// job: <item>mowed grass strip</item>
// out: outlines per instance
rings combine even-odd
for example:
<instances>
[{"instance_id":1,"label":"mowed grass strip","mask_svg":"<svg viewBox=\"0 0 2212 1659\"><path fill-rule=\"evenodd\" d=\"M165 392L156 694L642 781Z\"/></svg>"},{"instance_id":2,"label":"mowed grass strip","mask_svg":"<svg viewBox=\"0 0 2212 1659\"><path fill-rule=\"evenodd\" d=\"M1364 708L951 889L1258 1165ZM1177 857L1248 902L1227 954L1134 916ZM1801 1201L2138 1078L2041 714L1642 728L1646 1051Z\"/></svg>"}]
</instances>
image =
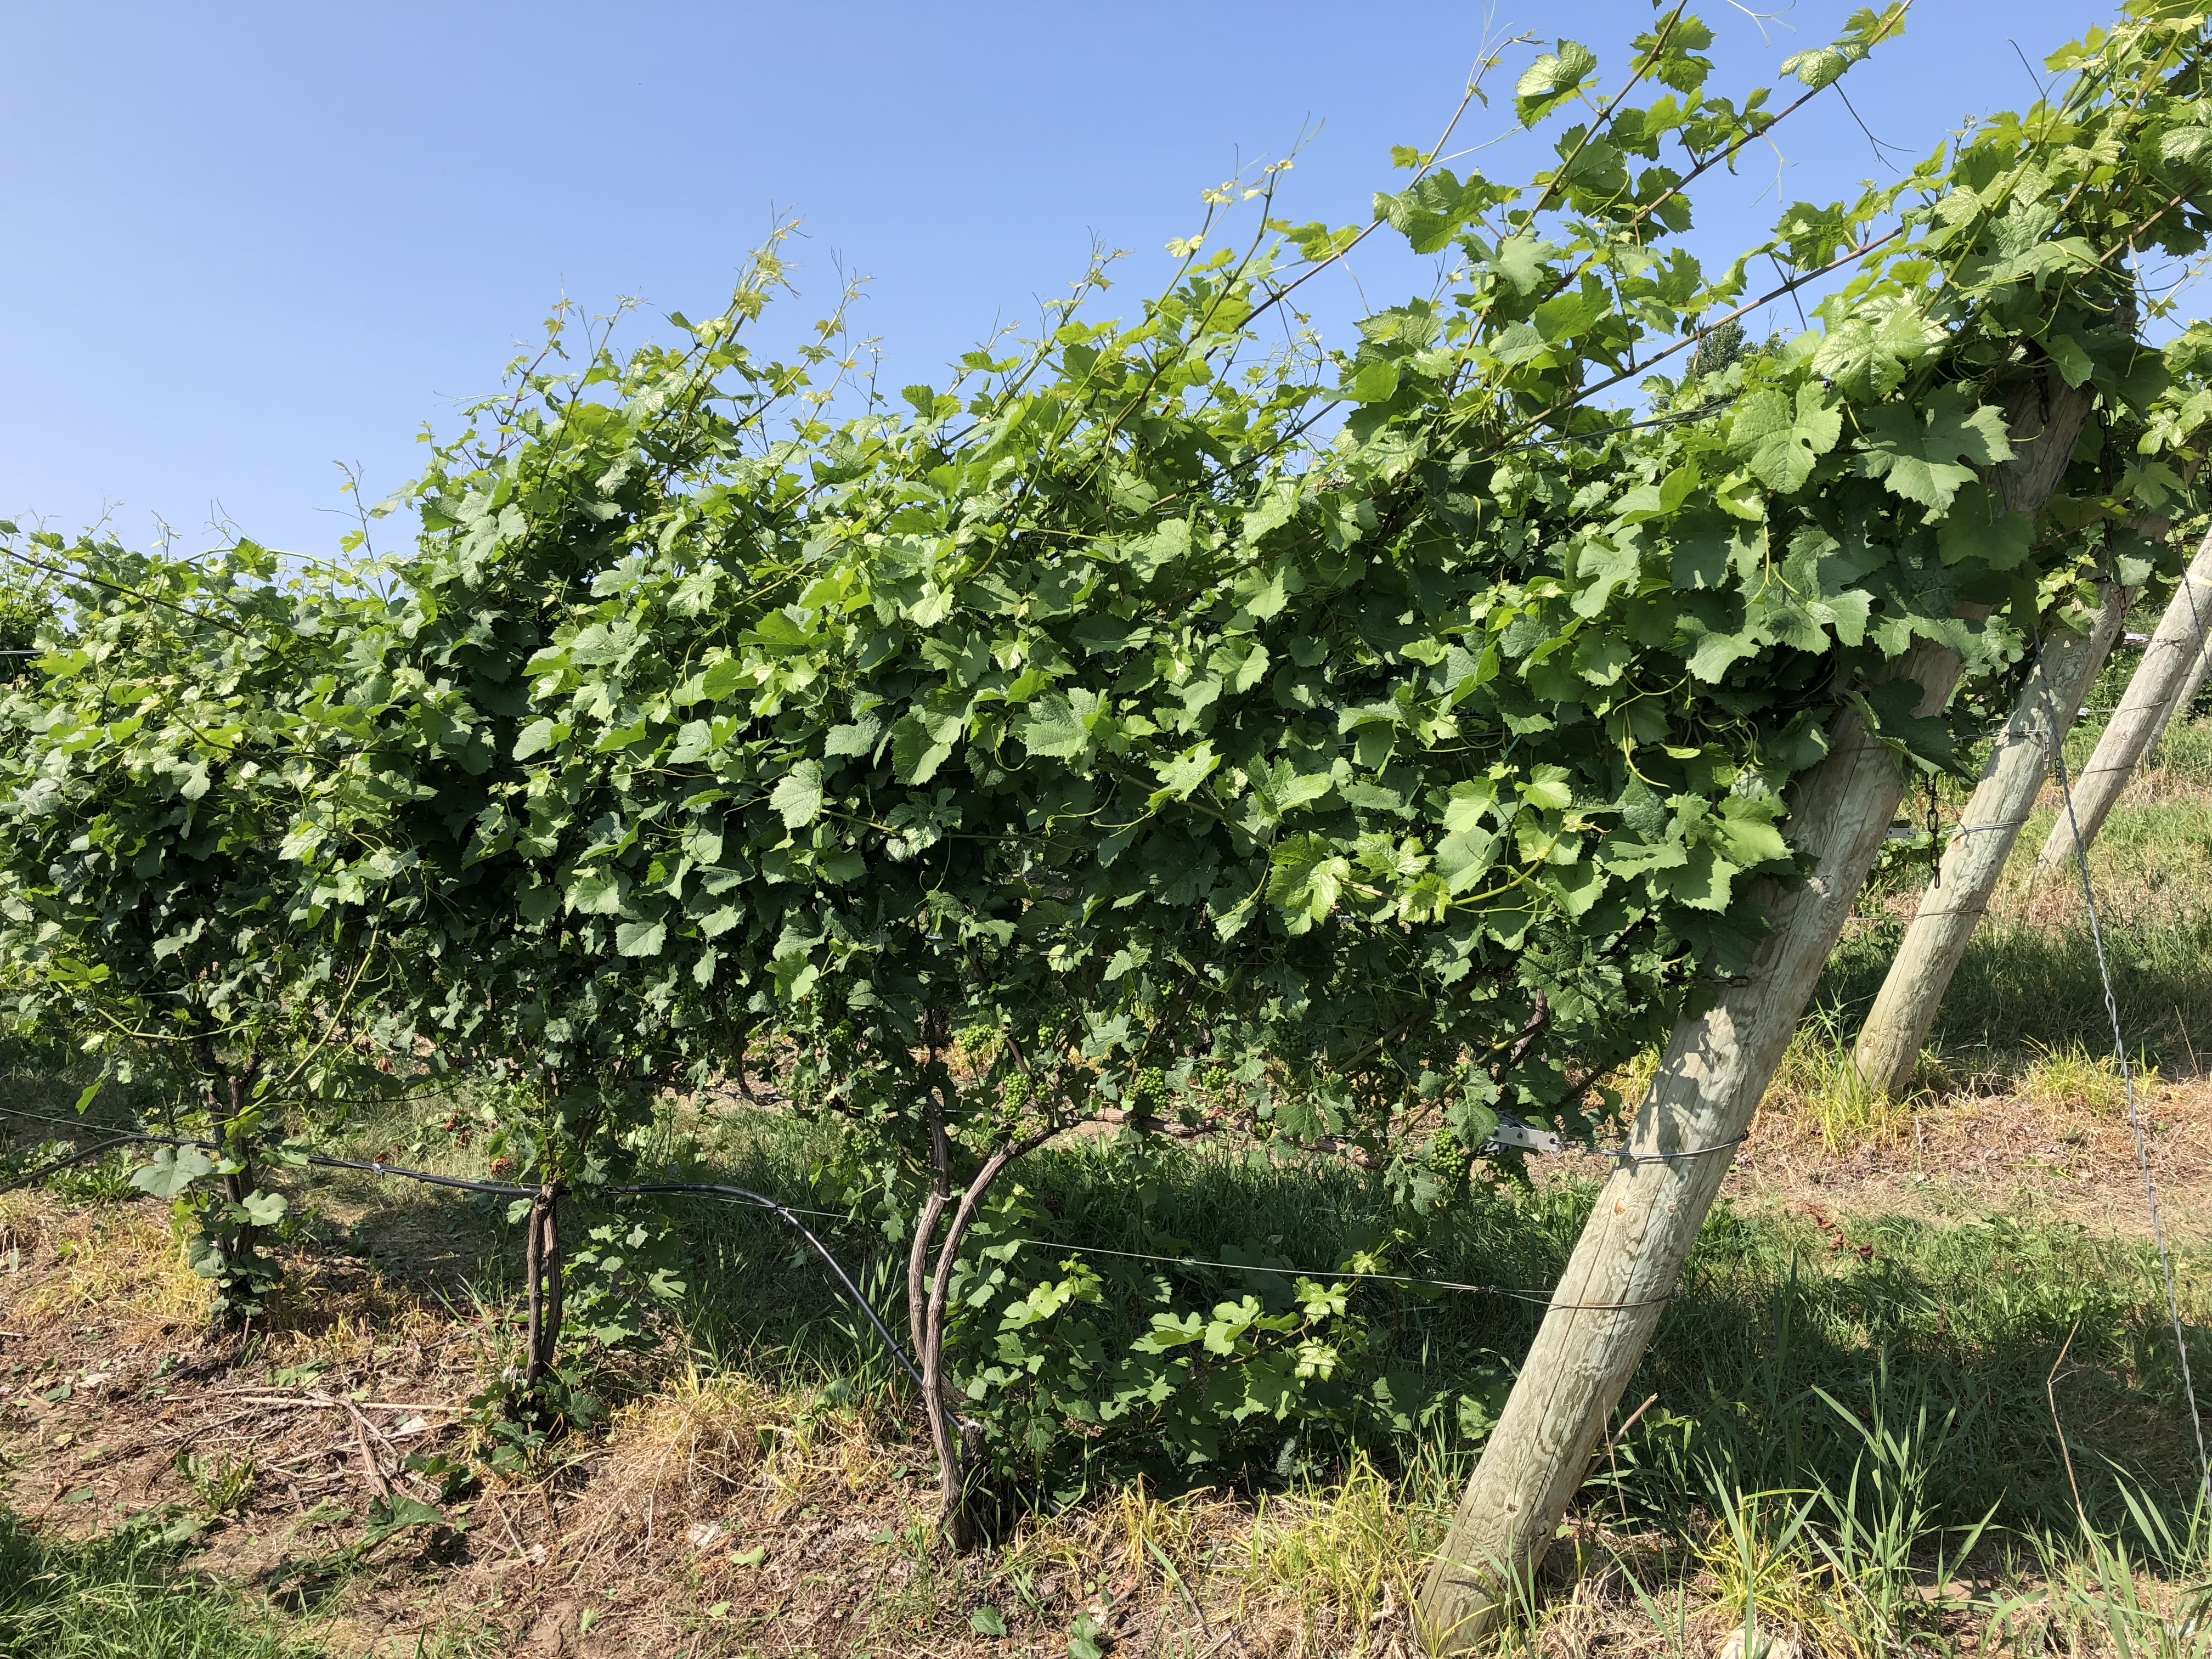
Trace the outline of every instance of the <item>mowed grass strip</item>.
<instances>
[{"instance_id":1,"label":"mowed grass strip","mask_svg":"<svg viewBox=\"0 0 2212 1659\"><path fill-rule=\"evenodd\" d=\"M325 1659L325 1650L284 1632L272 1618L236 1592L176 1566L185 1544L165 1541L159 1526L129 1528L88 1540L73 1540L29 1528L21 1517L0 1509L0 1652L11 1659Z\"/></svg>"}]
</instances>

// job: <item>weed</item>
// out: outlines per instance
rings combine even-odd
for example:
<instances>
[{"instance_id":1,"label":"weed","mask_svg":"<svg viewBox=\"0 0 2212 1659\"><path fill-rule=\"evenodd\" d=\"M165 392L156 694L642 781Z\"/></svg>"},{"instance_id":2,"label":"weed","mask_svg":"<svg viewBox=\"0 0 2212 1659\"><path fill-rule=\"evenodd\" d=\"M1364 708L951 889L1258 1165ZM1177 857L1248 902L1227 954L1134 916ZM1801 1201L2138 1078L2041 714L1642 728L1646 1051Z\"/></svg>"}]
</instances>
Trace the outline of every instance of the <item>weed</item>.
<instances>
[{"instance_id":1,"label":"weed","mask_svg":"<svg viewBox=\"0 0 2212 1659\"><path fill-rule=\"evenodd\" d=\"M1819 1494L1787 1489L1745 1494L1716 1469L1706 1472L1715 1521L1697 1556L1717 1585L1717 1606L1743 1632L1742 1652L1754 1656L1765 1649L1762 1626L1770 1632L1777 1624L1803 1629L1821 1621L1825 1610L1821 1572L1807 1529Z\"/></svg>"},{"instance_id":2,"label":"weed","mask_svg":"<svg viewBox=\"0 0 2212 1659\"><path fill-rule=\"evenodd\" d=\"M176 1457L177 1473L211 1517L234 1516L241 1514L252 1498L259 1473L252 1455L203 1458L182 1448Z\"/></svg>"},{"instance_id":3,"label":"weed","mask_svg":"<svg viewBox=\"0 0 2212 1659\"><path fill-rule=\"evenodd\" d=\"M1325 1612L1339 1616L1355 1631L1373 1625L1388 1598L1402 1606L1408 1601L1419 1565L1410 1546L1408 1519L1390 1486L1363 1455L1355 1458L1343 1481L1332 1487L1261 1499L1247 1540L1244 1571L1245 1595L1287 1601L1300 1607L1310 1620Z\"/></svg>"},{"instance_id":4,"label":"weed","mask_svg":"<svg viewBox=\"0 0 2212 1659\"><path fill-rule=\"evenodd\" d=\"M1601 1087L1617 1094L1632 1113L1648 1092L1662 1057L1662 1050L1656 1046L1644 1050L1607 1076L1599 1080Z\"/></svg>"},{"instance_id":5,"label":"weed","mask_svg":"<svg viewBox=\"0 0 2212 1659\"><path fill-rule=\"evenodd\" d=\"M90 1212L70 1221L57 1244L64 1270L31 1290L18 1306L20 1316L34 1320L96 1310L109 1315L126 1310L151 1318L183 1322L207 1318L212 1287L192 1272L167 1213L149 1205L128 1207Z\"/></svg>"},{"instance_id":6,"label":"weed","mask_svg":"<svg viewBox=\"0 0 2212 1659\"><path fill-rule=\"evenodd\" d=\"M2057 1046L2033 1045L2037 1056L2019 1079L2017 1091L2021 1097L2057 1115L2075 1113L2115 1119L2125 1114L2126 1089L2117 1059L2108 1051L2096 1054L2078 1042ZM2153 1086L2160 1080L2155 1066L2136 1066L2135 1081L2139 1092Z\"/></svg>"},{"instance_id":7,"label":"weed","mask_svg":"<svg viewBox=\"0 0 2212 1659\"><path fill-rule=\"evenodd\" d=\"M1834 1008L1820 1008L1809 1012L1795 1034L1766 1097L1765 1105L1777 1106L1816 1129L1825 1148L1832 1154L1847 1153L1866 1144L1893 1138L1910 1121L1910 1104L1893 1102L1866 1083L1856 1065Z\"/></svg>"},{"instance_id":8,"label":"weed","mask_svg":"<svg viewBox=\"0 0 2212 1659\"><path fill-rule=\"evenodd\" d=\"M36 1245L42 1234L42 1206L38 1196L27 1191L17 1190L0 1194L0 1271L20 1272L24 1254Z\"/></svg>"},{"instance_id":9,"label":"weed","mask_svg":"<svg viewBox=\"0 0 2212 1659\"><path fill-rule=\"evenodd\" d=\"M132 1166L118 1156L59 1169L45 1179L46 1188L68 1201L81 1204L115 1204L139 1200L144 1195L131 1182Z\"/></svg>"}]
</instances>

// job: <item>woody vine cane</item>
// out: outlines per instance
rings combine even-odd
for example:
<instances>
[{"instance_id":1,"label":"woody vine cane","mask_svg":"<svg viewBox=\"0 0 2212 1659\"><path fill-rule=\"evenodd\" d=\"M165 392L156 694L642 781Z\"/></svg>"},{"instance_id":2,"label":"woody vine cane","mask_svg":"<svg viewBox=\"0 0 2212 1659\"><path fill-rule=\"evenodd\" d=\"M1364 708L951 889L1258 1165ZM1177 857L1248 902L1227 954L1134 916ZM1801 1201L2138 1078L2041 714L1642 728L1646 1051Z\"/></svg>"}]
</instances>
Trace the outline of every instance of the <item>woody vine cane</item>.
<instances>
[{"instance_id":1,"label":"woody vine cane","mask_svg":"<svg viewBox=\"0 0 2212 1659\"><path fill-rule=\"evenodd\" d=\"M530 1200L526 1246L527 1307L526 1387L534 1389L554 1368L562 1323L562 1279L557 1220L559 1187L549 1179Z\"/></svg>"}]
</instances>

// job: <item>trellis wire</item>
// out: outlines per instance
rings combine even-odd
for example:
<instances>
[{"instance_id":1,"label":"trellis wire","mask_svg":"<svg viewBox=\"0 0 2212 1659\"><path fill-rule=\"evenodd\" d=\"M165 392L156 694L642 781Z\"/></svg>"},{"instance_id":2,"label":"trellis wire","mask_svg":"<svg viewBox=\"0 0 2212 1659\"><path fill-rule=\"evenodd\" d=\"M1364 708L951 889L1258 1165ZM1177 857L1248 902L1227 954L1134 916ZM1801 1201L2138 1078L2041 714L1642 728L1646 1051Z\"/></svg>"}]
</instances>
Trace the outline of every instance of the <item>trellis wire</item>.
<instances>
[{"instance_id":1,"label":"trellis wire","mask_svg":"<svg viewBox=\"0 0 2212 1659\"><path fill-rule=\"evenodd\" d=\"M1169 1266L1214 1268L1325 1280L1381 1282L1505 1298L1571 1310L1621 1312L1665 1304L1677 1294L1610 1304L1556 1304L1551 1294L1521 1288L1344 1269L1289 1268L1128 1251L1036 1237L1030 1241L1051 1249L1158 1262ZM802 1214L837 1220L836 1212L802 1209L733 1185L706 1182L650 1182L604 1187L595 1192L606 1196L692 1195L742 1203L771 1211L799 1233L821 1259L848 1297L866 1319L874 1334L919 1388L925 1386L913 1360L834 1255L798 1218ZM495 1196L535 1198L539 1188L445 1176L385 1163L309 1154L303 1160L310 1165L404 1178L425 1184ZM10 1188L29 1185L59 1170L125 1144L152 1144L216 1151L216 1142L149 1133L132 1133L97 1143L9 1182ZM1634 1154L1623 1148L1570 1147L1632 1163L1665 1162L1729 1150L1741 1141L1740 1137L1720 1146L1674 1152ZM80 1121L1 1106L1 1115L76 1129L88 1127Z\"/></svg>"},{"instance_id":2,"label":"trellis wire","mask_svg":"<svg viewBox=\"0 0 2212 1659\"><path fill-rule=\"evenodd\" d=\"M2203 1490L2208 1504L2212 1504L2212 1457L2209 1457L2202 1419L2191 1371L2186 1331L2180 1313L2171 1251L2163 1226L2154 1177L2148 1155L2147 1134L2135 1088L2133 1067L2127 1050L2115 988L2112 983L2085 848L2075 814L2063 744L2052 744L2052 762L2075 849L2075 856L2124 1093L2126 1109L2158 1251L2183 1388L2191 1421ZM2037 674L2044 679L2044 696L2055 723L2057 713L2048 678L2044 676L2040 637L2037 638ZM2195 595L2190 592L2192 617L2196 614Z\"/></svg>"},{"instance_id":3,"label":"trellis wire","mask_svg":"<svg viewBox=\"0 0 2212 1659\"><path fill-rule=\"evenodd\" d=\"M747 1204L771 1211L792 1226L815 1251L896 1359L920 1387L920 1373L837 1260L787 1206L748 1189L720 1183L670 1182L612 1186L598 1190L608 1195L691 1194ZM402 1177L422 1183L491 1195L535 1198L541 1188L450 1176L390 1164L311 1154L304 1160L311 1165ZM210 1141L146 1133L133 1133L103 1141L54 1161L10 1183L11 1188L29 1185L65 1167L122 1145L150 1143L213 1151L221 1149ZM86 1126L70 1120L11 1108L0 1108L2 1115L76 1128Z\"/></svg>"}]
</instances>

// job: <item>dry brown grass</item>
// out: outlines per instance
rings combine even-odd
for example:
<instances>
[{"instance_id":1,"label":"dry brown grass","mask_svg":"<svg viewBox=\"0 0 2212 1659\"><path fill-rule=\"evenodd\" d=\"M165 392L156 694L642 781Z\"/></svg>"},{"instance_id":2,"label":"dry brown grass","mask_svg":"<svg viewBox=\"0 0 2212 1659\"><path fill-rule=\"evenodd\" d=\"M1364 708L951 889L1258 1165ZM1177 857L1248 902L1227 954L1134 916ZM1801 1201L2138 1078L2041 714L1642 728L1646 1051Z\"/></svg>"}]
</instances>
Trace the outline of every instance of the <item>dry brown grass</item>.
<instances>
[{"instance_id":1,"label":"dry brown grass","mask_svg":"<svg viewBox=\"0 0 2212 1659\"><path fill-rule=\"evenodd\" d=\"M193 1273L167 1212L144 1203L72 1212L32 1194L21 1194L0 1221L27 1264L34 1252L55 1270L27 1276L30 1281L18 1291L0 1277L0 1304L11 1321L34 1325L95 1312L108 1319L138 1324L205 1321L213 1293L209 1283Z\"/></svg>"},{"instance_id":2,"label":"dry brown grass","mask_svg":"<svg viewBox=\"0 0 2212 1659\"><path fill-rule=\"evenodd\" d=\"M897 1462L858 1414L826 1405L818 1397L775 1394L743 1375L708 1375L693 1365L659 1391L619 1410L611 1426L604 1467L595 1476L564 1538L564 1550L588 1553L621 1528L654 1530L707 1523L729 1530L744 1519L772 1523L808 1503L848 1503L894 1479Z\"/></svg>"},{"instance_id":3,"label":"dry brown grass","mask_svg":"<svg viewBox=\"0 0 2212 1659\"><path fill-rule=\"evenodd\" d=\"M42 1222L51 1201L35 1191L19 1189L0 1194L0 1261L9 1273L21 1271L24 1255L34 1249L42 1233Z\"/></svg>"}]
</instances>

